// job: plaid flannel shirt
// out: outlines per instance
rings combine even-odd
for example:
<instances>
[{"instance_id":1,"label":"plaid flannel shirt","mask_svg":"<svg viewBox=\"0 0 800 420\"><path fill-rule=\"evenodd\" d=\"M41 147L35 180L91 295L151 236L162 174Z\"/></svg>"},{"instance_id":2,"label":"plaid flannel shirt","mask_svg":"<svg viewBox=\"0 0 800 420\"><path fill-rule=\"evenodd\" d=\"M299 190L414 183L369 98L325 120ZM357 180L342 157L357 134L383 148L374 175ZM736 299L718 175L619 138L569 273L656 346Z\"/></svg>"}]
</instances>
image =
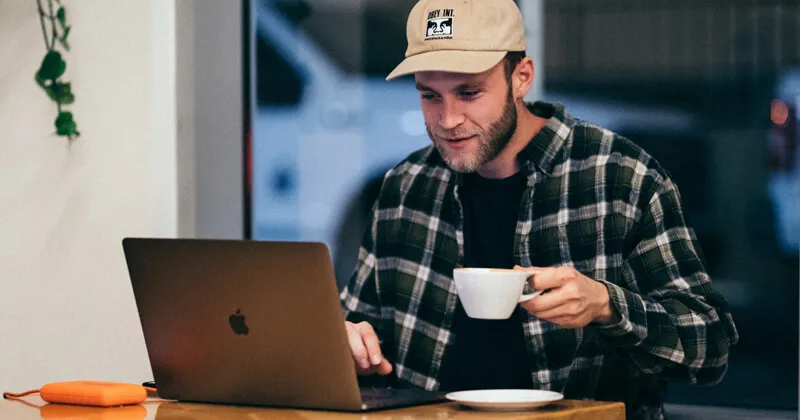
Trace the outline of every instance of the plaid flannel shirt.
<instances>
[{"instance_id":1,"label":"plaid flannel shirt","mask_svg":"<svg viewBox=\"0 0 800 420\"><path fill-rule=\"evenodd\" d=\"M521 266L568 266L607 286L611 303L622 318L614 325L591 325L578 329L567 329L529 314L523 326L534 388L561 391L567 398L625 401L629 418L662 418L666 381L709 385L719 382L727 370L729 347L739 340L726 299L712 287L695 234L684 220L678 189L658 162L629 140L610 131L570 117L561 105L533 104L551 114L547 124L517 157L528 178L515 231L514 262ZM386 357L393 363L395 386L437 390L440 364L456 337L451 328L458 295L452 277L453 269L462 265L464 254L463 215L458 193L463 176L449 169L435 148L429 146L411 155L387 173L364 236L355 273L341 296L346 319L352 322L368 321L376 330Z\"/></svg>"}]
</instances>

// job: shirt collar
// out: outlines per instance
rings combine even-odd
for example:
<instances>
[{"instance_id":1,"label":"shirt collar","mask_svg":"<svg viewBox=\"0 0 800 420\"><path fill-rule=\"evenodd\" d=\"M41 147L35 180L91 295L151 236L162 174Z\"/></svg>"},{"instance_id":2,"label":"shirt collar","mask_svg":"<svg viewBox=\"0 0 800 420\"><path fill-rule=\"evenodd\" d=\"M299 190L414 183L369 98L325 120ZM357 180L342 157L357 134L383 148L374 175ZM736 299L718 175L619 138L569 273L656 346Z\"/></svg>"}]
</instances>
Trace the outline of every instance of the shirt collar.
<instances>
[{"instance_id":1,"label":"shirt collar","mask_svg":"<svg viewBox=\"0 0 800 420\"><path fill-rule=\"evenodd\" d=\"M573 119L565 110L563 105L538 101L534 103L525 104L535 116L549 120L517 156L521 168L531 174L536 166L547 175L552 175L552 169L559 160L559 156L571 133L574 123Z\"/></svg>"}]
</instances>

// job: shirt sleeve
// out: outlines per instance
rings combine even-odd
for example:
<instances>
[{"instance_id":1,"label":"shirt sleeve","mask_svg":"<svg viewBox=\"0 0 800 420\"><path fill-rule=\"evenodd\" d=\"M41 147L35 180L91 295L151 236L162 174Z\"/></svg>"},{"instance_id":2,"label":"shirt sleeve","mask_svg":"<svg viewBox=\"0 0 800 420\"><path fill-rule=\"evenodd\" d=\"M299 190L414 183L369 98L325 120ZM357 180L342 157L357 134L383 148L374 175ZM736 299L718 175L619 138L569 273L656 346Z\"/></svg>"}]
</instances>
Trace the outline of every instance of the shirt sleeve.
<instances>
[{"instance_id":1,"label":"shirt sleeve","mask_svg":"<svg viewBox=\"0 0 800 420\"><path fill-rule=\"evenodd\" d=\"M381 313L379 296L376 285L376 259L375 249L377 226L377 200L371 211L371 223L364 231L362 241L360 245L358 259L354 273L349 282L342 291L340 297L346 320L354 323L367 322L373 326L379 339L383 339L380 329L381 323Z\"/></svg>"},{"instance_id":2,"label":"shirt sleeve","mask_svg":"<svg viewBox=\"0 0 800 420\"><path fill-rule=\"evenodd\" d=\"M705 268L700 249L692 229L687 226L681 209L680 196L674 184L667 179L657 189L643 209L641 217L630 232L633 249L626 257L623 273L623 284L633 285L629 288L607 281L602 281L608 288L611 305L620 316L618 323L596 327L611 344L625 353L645 373L658 375L672 381L695 384L710 385L720 382L727 369L729 348L739 340L727 301L713 286Z\"/></svg>"}]
</instances>

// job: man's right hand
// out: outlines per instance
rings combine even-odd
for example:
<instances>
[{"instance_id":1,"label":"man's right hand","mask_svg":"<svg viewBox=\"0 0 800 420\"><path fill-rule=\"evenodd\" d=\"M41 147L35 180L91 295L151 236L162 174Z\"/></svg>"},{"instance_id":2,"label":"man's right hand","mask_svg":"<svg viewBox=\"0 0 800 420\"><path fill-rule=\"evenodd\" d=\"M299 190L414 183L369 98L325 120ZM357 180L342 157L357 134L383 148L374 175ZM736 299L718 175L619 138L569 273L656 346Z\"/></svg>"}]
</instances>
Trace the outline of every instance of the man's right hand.
<instances>
[{"instance_id":1,"label":"man's right hand","mask_svg":"<svg viewBox=\"0 0 800 420\"><path fill-rule=\"evenodd\" d=\"M378 338L372 326L366 322L355 324L345 320L345 325L347 332L350 347L357 371L359 375L368 375L376 373L384 376L392 372L392 365L382 355Z\"/></svg>"}]
</instances>

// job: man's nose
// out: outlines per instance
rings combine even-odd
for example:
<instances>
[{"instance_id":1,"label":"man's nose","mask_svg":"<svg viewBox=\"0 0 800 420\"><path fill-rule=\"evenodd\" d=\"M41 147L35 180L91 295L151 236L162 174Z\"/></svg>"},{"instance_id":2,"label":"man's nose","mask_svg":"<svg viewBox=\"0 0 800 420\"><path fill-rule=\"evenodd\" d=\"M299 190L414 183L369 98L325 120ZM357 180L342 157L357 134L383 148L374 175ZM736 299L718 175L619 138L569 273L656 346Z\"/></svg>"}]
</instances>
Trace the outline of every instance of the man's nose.
<instances>
[{"instance_id":1,"label":"man's nose","mask_svg":"<svg viewBox=\"0 0 800 420\"><path fill-rule=\"evenodd\" d=\"M464 115L457 100L446 98L442 99L442 107L439 124L441 128L448 130L454 129L463 123L465 119Z\"/></svg>"},{"instance_id":2,"label":"man's nose","mask_svg":"<svg viewBox=\"0 0 800 420\"><path fill-rule=\"evenodd\" d=\"M438 24L434 26L434 33L442 33L443 31L442 26Z\"/></svg>"}]
</instances>

